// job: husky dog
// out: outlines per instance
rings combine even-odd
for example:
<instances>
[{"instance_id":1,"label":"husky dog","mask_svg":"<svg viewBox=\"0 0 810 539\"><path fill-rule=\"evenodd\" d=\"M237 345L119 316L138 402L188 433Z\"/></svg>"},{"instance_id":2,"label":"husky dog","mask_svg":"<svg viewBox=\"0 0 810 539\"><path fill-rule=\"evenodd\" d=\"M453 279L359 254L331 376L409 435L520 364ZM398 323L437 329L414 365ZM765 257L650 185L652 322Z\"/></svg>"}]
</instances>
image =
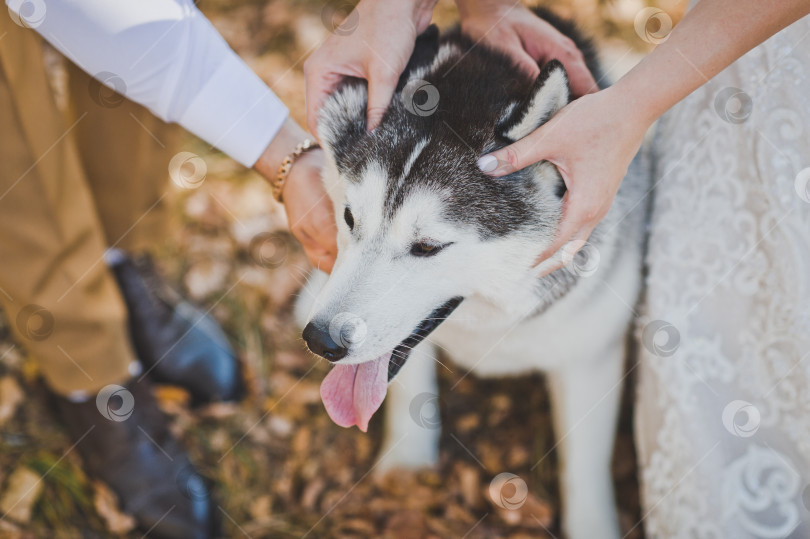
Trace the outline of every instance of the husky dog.
<instances>
[{"instance_id":1,"label":"husky dog","mask_svg":"<svg viewBox=\"0 0 810 539\"><path fill-rule=\"evenodd\" d=\"M640 288L646 181L635 159L609 213L568 265L541 278L534 259L553 241L561 215L565 185L555 166L544 161L503 178L487 177L477 166L478 157L527 136L571 100L568 79L562 64L552 59L534 81L502 53L472 41L456 30L441 36L433 26L419 38L392 103L379 126L369 133L366 128L366 82L351 79L333 93L321 110L318 133L330 162L323 176L338 219L339 256L331 276L315 273L297 306L299 320L307 323L302 336L311 350L335 364L323 382L320 393L328 413L338 425L365 428L387 394L385 436L378 468L429 466L437 463L439 431L411 418L412 403L417 396L436 392L435 347L443 349L456 365L482 376L505 376L540 370L548 374L560 457L565 529L571 539L619 537L610 466L623 374L624 341ZM592 46L576 32L572 24L543 12L544 17L578 44L596 78L600 78Z\"/></svg>"}]
</instances>

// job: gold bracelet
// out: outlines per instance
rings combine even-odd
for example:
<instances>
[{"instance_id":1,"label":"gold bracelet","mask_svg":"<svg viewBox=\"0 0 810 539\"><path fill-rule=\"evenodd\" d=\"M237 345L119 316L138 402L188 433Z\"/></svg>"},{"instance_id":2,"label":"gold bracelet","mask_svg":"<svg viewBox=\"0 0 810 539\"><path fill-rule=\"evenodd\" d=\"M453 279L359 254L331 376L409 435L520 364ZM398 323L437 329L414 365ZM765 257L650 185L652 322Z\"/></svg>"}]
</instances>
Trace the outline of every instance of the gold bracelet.
<instances>
[{"instance_id":1,"label":"gold bracelet","mask_svg":"<svg viewBox=\"0 0 810 539\"><path fill-rule=\"evenodd\" d=\"M312 139L308 138L298 144L292 152L284 157L275 179L271 184L271 188L273 196L279 203L283 203L282 191L293 165L297 159L306 152L320 147L318 143Z\"/></svg>"}]
</instances>

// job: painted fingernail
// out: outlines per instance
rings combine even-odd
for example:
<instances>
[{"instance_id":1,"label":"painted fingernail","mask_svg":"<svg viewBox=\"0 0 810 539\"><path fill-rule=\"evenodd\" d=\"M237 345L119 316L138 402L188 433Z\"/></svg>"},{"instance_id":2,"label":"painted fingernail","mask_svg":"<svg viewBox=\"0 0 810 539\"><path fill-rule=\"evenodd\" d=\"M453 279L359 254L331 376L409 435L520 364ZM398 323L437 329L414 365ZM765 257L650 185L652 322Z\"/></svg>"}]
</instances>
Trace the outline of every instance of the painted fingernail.
<instances>
[{"instance_id":1,"label":"painted fingernail","mask_svg":"<svg viewBox=\"0 0 810 539\"><path fill-rule=\"evenodd\" d=\"M477 162L479 169L483 172L488 173L492 172L497 168L498 164L498 160L494 156L490 155L486 155L481 157Z\"/></svg>"}]
</instances>

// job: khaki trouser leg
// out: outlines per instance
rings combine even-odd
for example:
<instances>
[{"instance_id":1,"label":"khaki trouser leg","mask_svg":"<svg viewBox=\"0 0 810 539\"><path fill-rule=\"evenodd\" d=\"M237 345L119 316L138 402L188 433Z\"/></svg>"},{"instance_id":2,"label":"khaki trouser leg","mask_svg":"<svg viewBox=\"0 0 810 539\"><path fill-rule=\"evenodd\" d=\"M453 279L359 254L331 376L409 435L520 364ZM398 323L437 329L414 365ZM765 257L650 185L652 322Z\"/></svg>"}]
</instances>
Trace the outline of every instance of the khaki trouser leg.
<instances>
[{"instance_id":1,"label":"khaki trouser leg","mask_svg":"<svg viewBox=\"0 0 810 539\"><path fill-rule=\"evenodd\" d=\"M79 391L93 392L108 384L124 381L134 357L127 333L125 307L115 282L101 258L107 245L72 137L84 119L66 125L51 95L42 61L40 43L33 31L19 28L7 17L0 18L0 55L0 288L0 302L18 339L39 362L43 376L52 389L63 394Z\"/></svg>"},{"instance_id":2,"label":"khaki trouser leg","mask_svg":"<svg viewBox=\"0 0 810 539\"><path fill-rule=\"evenodd\" d=\"M169 180L168 165L178 146L180 131L178 126L164 123L146 109L95 83L94 79L69 62L69 96L73 118L83 118L74 130L80 157L106 237L107 245L117 247L132 253L144 251L167 235L168 209L165 198Z\"/></svg>"}]
</instances>

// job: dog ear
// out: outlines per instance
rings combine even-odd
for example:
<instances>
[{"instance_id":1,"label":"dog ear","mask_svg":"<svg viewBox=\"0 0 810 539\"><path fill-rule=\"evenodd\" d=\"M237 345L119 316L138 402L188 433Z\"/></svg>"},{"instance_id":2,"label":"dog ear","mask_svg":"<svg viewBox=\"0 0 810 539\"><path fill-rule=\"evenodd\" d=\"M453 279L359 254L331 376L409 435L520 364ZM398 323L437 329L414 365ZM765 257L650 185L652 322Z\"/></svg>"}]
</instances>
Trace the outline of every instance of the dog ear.
<instances>
[{"instance_id":1,"label":"dog ear","mask_svg":"<svg viewBox=\"0 0 810 539\"><path fill-rule=\"evenodd\" d=\"M504 136L512 141L516 141L526 136L550 119L553 115L567 104L571 99L568 77L563 65L558 60L551 60L543 66L541 72L535 81L527 98L513 110L510 114L503 132Z\"/></svg>"},{"instance_id":2,"label":"dog ear","mask_svg":"<svg viewBox=\"0 0 810 539\"><path fill-rule=\"evenodd\" d=\"M365 81L354 78L349 78L342 82L332 94L326 98L319 112L318 123L318 136L327 151L333 154L340 153L341 149L352 144L366 133L366 113L368 97L367 85Z\"/></svg>"},{"instance_id":3,"label":"dog ear","mask_svg":"<svg viewBox=\"0 0 810 539\"><path fill-rule=\"evenodd\" d=\"M366 113L368 97L367 81L355 78L347 78L326 99L319 113L318 124L318 136L327 151L334 156L340 167L352 151L352 147L366 132ZM429 65L436 56L439 46L439 31L437 25L430 25L416 40L414 50L409 61L398 82L397 91L401 91L408 81L411 74L420 68Z\"/></svg>"}]
</instances>

